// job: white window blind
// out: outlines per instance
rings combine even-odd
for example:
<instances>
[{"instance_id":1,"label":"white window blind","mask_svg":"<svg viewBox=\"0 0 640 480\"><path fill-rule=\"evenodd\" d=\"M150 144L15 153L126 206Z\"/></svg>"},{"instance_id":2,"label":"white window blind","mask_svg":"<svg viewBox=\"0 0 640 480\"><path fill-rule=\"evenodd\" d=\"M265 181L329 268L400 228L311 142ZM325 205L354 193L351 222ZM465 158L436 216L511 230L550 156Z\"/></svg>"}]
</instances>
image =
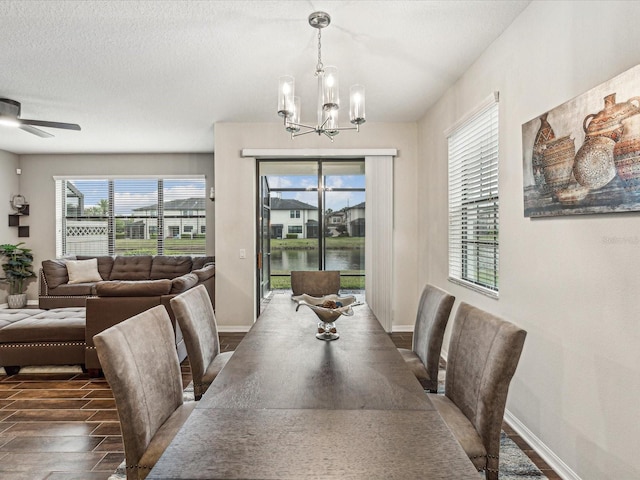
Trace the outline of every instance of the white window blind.
<instances>
[{"instance_id":1,"label":"white window blind","mask_svg":"<svg viewBox=\"0 0 640 480\"><path fill-rule=\"evenodd\" d=\"M173 178L128 178L124 177L104 178L56 178L56 209L57 255L136 255L140 254L161 255L205 255L206 196L204 176Z\"/></svg>"},{"instance_id":2,"label":"white window blind","mask_svg":"<svg viewBox=\"0 0 640 480\"><path fill-rule=\"evenodd\" d=\"M449 184L449 279L453 281L492 296L498 296L499 264L499 203L498 180L498 102L493 101L452 131L448 138Z\"/></svg>"}]
</instances>

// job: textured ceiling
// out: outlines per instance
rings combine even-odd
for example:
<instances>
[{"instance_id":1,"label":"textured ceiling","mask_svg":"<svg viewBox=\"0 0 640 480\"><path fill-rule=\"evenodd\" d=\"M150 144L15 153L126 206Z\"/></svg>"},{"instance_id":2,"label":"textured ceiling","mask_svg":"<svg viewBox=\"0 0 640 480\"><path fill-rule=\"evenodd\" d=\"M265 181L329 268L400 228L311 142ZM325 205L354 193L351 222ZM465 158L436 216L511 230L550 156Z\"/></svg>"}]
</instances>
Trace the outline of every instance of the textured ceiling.
<instances>
[{"instance_id":1,"label":"textured ceiling","mask_svg":"<svg viewBox=\"0 0 640 480\"><path fill-rule=\"evenodd\" d=\"M296 94L302 96L302 121L314 121L317 31L309 26L306 17L316 9L331 14L332 24L322 32L323 64L338 66L342 97L346 99L351 83L366 85L368 121L415 122L440 95L455 81L525 8L530 0L412 1L185 1L70 1L0 1L0 97L22 102L22 118L77 123L83 127L81 132L42 128L56 136L47 140L17 129L0 126L0 149L16 153L213 152L213 127L216 122L280 122L275 112L278 76L291 73L296 79Z\"/></svg>"}]
</instances>

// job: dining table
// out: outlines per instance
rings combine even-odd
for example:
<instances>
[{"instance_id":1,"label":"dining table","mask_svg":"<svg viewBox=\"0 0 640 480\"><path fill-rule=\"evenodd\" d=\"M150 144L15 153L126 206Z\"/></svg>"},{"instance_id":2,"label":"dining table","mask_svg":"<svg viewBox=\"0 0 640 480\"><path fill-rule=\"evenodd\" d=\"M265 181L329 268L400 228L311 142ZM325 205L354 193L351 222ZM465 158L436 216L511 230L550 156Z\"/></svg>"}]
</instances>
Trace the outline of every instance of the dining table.
<instances>
[{"instance_id":1,"label":"dining table","mask_svg":"<svg viewBox=\"0 0 640 480\"><path fill-rule=\"evenodd\" d=\"M391 338L366 303L354 306L352 316L341 316L335 323L340 338L329 342L316 338L318 319L313 311L292 301L290 294L274 292L269 302L149 474L149 480L188 479L461 479L477 480L481 477L432 404L419 382L406 365Z\"/></svg>"}]
</instances>

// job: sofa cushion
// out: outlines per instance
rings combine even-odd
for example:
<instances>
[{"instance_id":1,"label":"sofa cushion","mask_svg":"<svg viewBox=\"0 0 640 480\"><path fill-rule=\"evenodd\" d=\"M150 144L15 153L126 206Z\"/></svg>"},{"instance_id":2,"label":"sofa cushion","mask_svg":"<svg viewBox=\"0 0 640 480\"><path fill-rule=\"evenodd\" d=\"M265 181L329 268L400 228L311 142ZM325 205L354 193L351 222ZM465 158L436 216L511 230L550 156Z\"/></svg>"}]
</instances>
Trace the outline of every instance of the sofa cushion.
<instances>
[{"instance_id":1,"label":"sofa cushion","mask_svg":"<svg viewBox=\"0 0 640 480\"><path fill-rule=\"evenodd\" d=\"M60 259L54 260L46 260L42 261L42 268L46 283L49 288L55 288L62 284L66 284L69 280L67 268L64 260Z\"/></svg>"},{"instance_id":2,"label":"sofa cushion","mask_svg":"<svg viewBox=\"0 0 640 480\"><path fill-rule=\"evenodd\" d=\"M98 263L98 270L100 274L102 280L109 280L111 272L114 262L114 258L106 255L104 256L90 257L92 256L80 256L76 256L78 260L84 260L94 258L96 258Z\"/></svg>"},{"instance_id":3,"label":"sofa cushion","mask_svg":"<svg viewBox=\"0 0 640 480\"><path fill-rule=\"evenodd\" d=\"M98 282L95 286L96 294L101 297L114 297L159 296L169 294L172 284L171 280L165 279L159 280L118 281L108 281Z\"/></svg>"},{"instance_id":4,"label":"sofa cushion","mask_svg":"<svg viewBox=\"0 0 640 480\"><path fill-rule=\"evenodd\" d=\"M84 296L93 295L96 293L93 289L95 283L86 283L70 284L66 283L60 285L55 288L48 288L48 296Z\"/></svg>"},{"instance_id":5,"label":"sofa cushion","mask_svg":"<svg viewBox=\"0 0 640 480\"><path fill-rule=\"evenodd\" d=\"M198 283L198 276L194 273L189 273L172 279L172 285L170 293L173 294L178 294L187 291Z\"/></svg>"},{"instance_id":6,"label":"sofa cushion","mask_svg":"<svg viewBox=\"0 0 640 480\"><path fill-rule=\"evenodd\" d=\"M0 343L21 343L85 341L85 308L59 308L38 313L34 315L12 323L0 330Z\"/></svg>"},{"instance_id":7,"label":"sofa cushion","mask_svg":"<svg viewBox=\"0 0 640 480\"><path fill-rule=\"evenodd\" d=\"M215 265L213 264L208 264L208 265L202 268L196 270L192 270L191 274L192 273L194 273L198 278L198 282L202 282L214 276L215 274Z\"/></svg>"},{"instance_id":8,"label":"sofa cushion","mask_svg":"<svg viewBox=\"0 0 640 480\"><path fill-rule=\"evenodd\" d=\"M203 256L199 257L193 257L192 262L193 262L192 266L192 270L200 269L204 267L205 265L210 264L214 264L215 262L215 257L213 256Z\"/></svg>"},{"instance_id":9,"label":"sofa cushion","mask_svg":"<svg viewBox=\"0 0 640 480\"><path fill-rule=\"evenodd\" d=\"M153 256L147 255L141 255L139 256L117 256L114 261L113 267L108 280L149 280Z\"/></svg>"},{"instance_id":10,"label":"sofa cushion","mask_svg":"<svg viewBox=\"0 0 640 480\"><path fill-rule=\"evenodd\" d=\"M151 270L149 278L152 280L159 279L172 279L181 276L190 272L192 268L192 259L188 256L155 256L152 261Z\"/></svg>"},{"instance_id":11,"label":"sofa cushion","mask_svg":"<svg viewBox=\"0 0 640 480\"><path fill-rule=\"evenodd\" d=\"M67 260L66 265L69 279L68 283L71 284L86 283L102 281L102 279L98 270L98 263L96 258L83 260Z\"/></svg>"}]
</instances>

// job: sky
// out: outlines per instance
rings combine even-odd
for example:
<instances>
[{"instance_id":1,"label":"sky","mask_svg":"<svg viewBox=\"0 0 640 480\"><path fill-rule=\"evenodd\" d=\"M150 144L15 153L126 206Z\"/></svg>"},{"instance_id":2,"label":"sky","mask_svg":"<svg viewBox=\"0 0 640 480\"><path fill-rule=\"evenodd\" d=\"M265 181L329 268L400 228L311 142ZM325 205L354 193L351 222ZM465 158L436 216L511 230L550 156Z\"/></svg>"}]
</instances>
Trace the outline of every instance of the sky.
<instances>
[{"instance_id":1,"label":"sky","mask_svg":"<svg viewBox=\"0 0 640 480\"><path fill-rule=\"evenodd\" d=\"M158 204L158 185L156 179L114 179L115 214L120 215L130 214L133 208ZM204 179L181 179L177 180L164 180L164 201L197 197L202 198L206 196ZM98 205L101 199L108 199L108 180L73 180L72 182L84 195L84 208Z\"/></svg>"},{"instance_id":2,"label":"sky","mask_svg":"<svg viewBox=\"0 0 640 480\"><path fill-rule=\"evenodd\" d=\"M365 179L364 175L341 175L339 176L326 176L325 208L337 211L343 208L356 205L365 201L365 191L335 191L332 189L347 188L365 188ZM287 176L269 175L269 184L271 189L290 188L306 188L310 191L277 192L272 192L272 196L274 195L281 194L281 198L295 199L314 206L318 204L317 197L317 176L313 175L295 175Z\"/></svg>"}]
</instances>

